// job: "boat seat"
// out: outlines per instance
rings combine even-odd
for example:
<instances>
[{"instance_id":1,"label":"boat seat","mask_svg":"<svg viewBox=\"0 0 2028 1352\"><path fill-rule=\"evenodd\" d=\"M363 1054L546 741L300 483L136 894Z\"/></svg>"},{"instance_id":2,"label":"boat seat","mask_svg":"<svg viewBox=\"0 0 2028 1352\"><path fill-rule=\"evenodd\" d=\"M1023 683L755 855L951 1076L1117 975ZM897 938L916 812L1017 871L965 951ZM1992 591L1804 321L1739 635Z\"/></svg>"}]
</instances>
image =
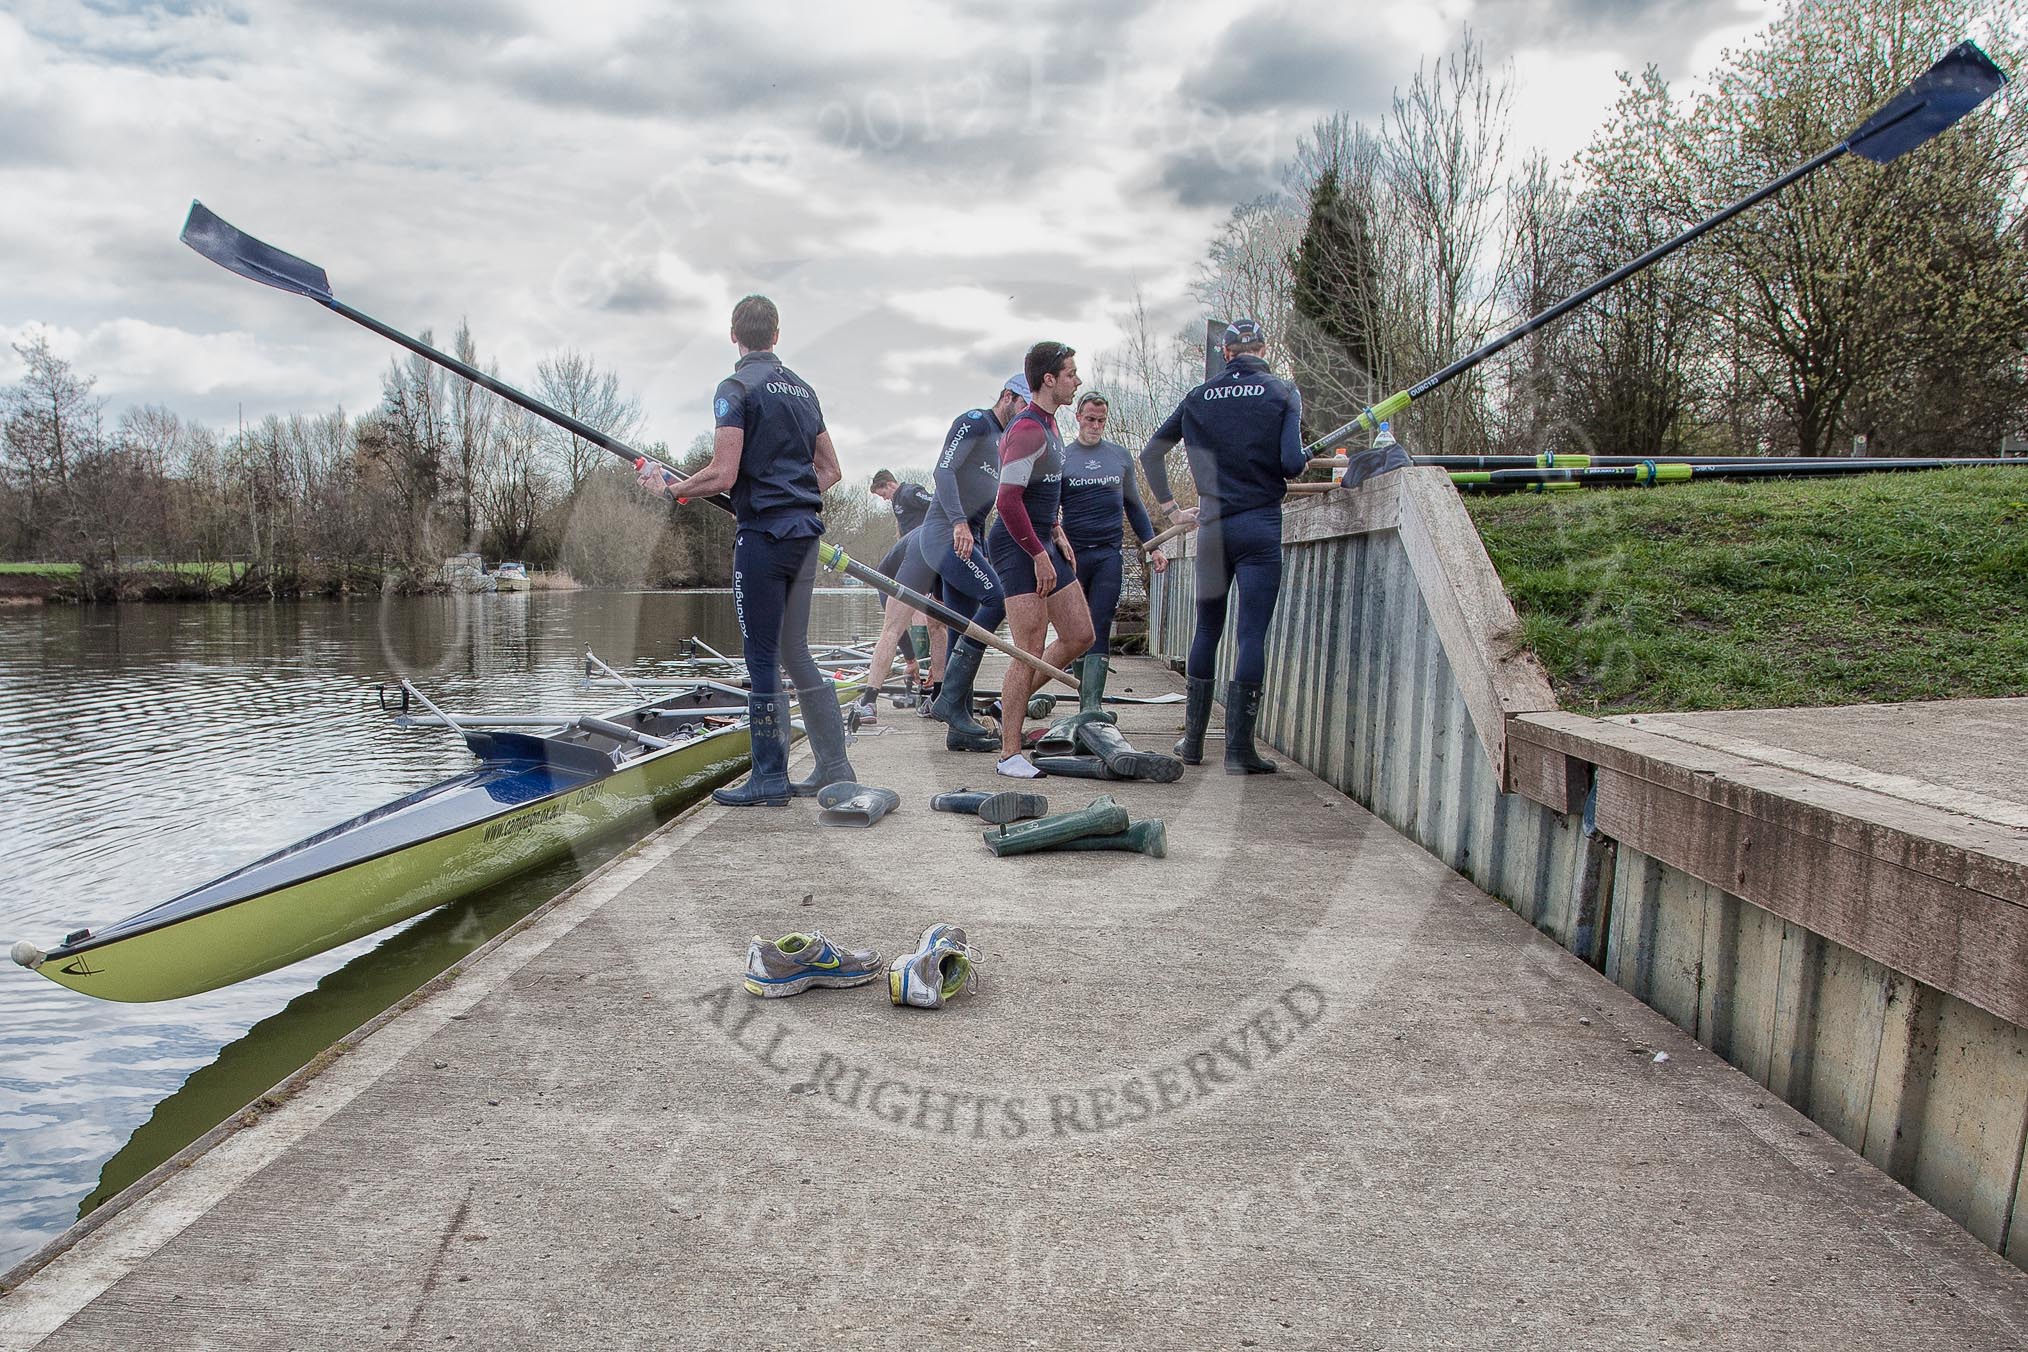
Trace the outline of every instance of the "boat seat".
<instances>
[{"instance_id":1,"label":"boat seat","mask_svg":"<svg viewBox=\"0 0 2028 1352\"><path fill-rule=\"evenodd\" d=\"M468 731L465 735L468 748L482 761L518 760L535 762L594 777L602 777L612 773L618 761L612 753L579 743L515 732Z\"/></svg>"}]
</instances>

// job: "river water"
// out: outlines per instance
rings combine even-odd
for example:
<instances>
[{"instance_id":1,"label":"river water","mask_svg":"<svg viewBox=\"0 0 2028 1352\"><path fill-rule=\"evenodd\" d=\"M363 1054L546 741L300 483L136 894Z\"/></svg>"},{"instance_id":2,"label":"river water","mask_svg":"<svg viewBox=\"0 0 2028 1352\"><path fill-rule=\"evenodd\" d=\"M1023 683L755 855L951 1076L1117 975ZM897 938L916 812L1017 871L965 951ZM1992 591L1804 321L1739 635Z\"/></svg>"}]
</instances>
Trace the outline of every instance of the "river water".
<instances>
[{"instance_id":1,"label":"river water","mask_svg":"<svg viewBox=\"0 0 2028 1352\"><path fill-rule=\"evenodd\" d=\"M48 949L70 930L112 922L330 825L467 767L471 757L449 733L397 729L379 709L374 686L405 675L450 712L597 711L626 703L625 692L586 692L578 681L587 648L619 670L650 670L693 634L726 653L740 644L730 593L525 593L255 604L0 608L0 951L22 938ZM93 1207L252 1100L335 1041L630 844L618 838L507 885L269 975L183 1001L124 1006L77 995L9 962L0 963L0 1272L14 1265ZM846 641L878 627L875 592L819 592L812 620L812 641Z\"/></svg>"}]
</instances>

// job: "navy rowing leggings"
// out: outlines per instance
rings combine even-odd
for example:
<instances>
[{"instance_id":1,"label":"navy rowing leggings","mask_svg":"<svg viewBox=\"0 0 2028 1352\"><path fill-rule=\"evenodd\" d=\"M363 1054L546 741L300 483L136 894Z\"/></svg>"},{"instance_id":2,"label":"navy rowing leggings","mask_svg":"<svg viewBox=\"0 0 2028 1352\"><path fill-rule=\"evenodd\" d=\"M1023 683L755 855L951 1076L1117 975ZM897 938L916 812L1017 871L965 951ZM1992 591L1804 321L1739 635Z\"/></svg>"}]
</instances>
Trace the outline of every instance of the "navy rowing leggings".
<instances>
[{"instance_id":1,"label":"navy rowing leggings","mask_svg":"<svg viewBox=\"0 0 2028 1352\"><path fill-rule=\"evenodd\" d=\"M1207 679L1215 677L1217 649L1226 625L1229 596L1236 586L1238 593L1233 681L1256 685L1264 681L1266 636L1278 598L1282 575L1281 511L1278 505L1221 519L1200 529L1195 567L1196 630L1186 666L1188 676Z\"/></svg>"},{"instance_id":2,"label":"navy rowing leggings","mask_svg":"<svg viewBox=\"0 0 2028 1352\"><path fill-rule=\"evenodd\" d=\"M754 695L780 694L779 668L786 667L796 687L814 688L824 679L809 650L807 635L820 538L813 536L778 540L757 529L743 528L736 535L733 557L733 587L736 611L743 639L743 653Z\"/></svg>"},{"instance_id":3,"label":"navy rowing leggings","mask_svg":"<svg viewBox=\"0 0 2028 1352\"><path fill-rule=\"evenodd\" d=\"M1075 549L1077 579L1084 591L1094 627L1094 640L1087 655L1108 655L1112 624L1122 590L1123 558L1121 547L1113 546L1080 546Z\"/></svg>"}]
</instances>

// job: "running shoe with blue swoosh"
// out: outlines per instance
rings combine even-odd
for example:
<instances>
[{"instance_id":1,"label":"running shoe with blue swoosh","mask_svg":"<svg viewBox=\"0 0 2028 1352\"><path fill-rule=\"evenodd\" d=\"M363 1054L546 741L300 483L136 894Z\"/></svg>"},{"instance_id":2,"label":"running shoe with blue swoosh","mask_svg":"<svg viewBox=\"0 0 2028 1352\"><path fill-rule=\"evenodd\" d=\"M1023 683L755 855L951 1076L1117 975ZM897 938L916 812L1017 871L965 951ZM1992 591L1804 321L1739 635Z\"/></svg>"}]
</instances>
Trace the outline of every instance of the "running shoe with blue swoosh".
<instances>
[{"instance_id":1,"label":"running shoe with blue swoosh","mask_svg":"<svg viewBox=\"0 0 2028 1352\"><path fill-rule=\"evenodd\" d=\"M829 942L820 932L790 934L771 942L756 936L749 945L744 984L747 992L767 999L797 995L812 986L845 987L861 985L874 979L881 974L882 957L877 951L840 949Z\"/></svg>"}]
</instances>

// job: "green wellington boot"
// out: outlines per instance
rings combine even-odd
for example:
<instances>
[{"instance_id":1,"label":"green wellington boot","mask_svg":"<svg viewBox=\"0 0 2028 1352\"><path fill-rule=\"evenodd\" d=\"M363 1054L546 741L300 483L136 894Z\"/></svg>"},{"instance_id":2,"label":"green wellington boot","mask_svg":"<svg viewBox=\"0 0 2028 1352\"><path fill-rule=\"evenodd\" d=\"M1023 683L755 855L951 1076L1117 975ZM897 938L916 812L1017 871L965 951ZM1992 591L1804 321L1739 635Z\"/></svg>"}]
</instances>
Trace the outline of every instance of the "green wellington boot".
<instances>
[{"instance_id":1,"label":"green wellington boot","mask_svg":"<svg viewBox=\"0 0 2028 1352\"><path fill-rule=\"evenodd\" d=\"M1087 654L1080 658L1076 675L1078 680L1080 709L1085 712L1096 712L1102 709L1104 692L1108 674L1107 654Z\"/></svg>"},{"instance_id":2,"label":"green wellington boot","mask_svg":"<svg viewBox=\"0 0 2028 1352\"><path fill-rule=\"evenodd\" d=\"M1166 857L1166 829L1162 819L1145 819L1130 824L1125 831L1114 835L1088 836L1064 842L1053 848L1064 851L1129 851L1160 859Z\"/></svg>"},{"instance_id":3,"label":"green wellington boot","mask_svg":"<svg viewBox=\"0 0 2028 1352\"><path fill-rule=\"evenodd\" d=\"M1089 836L1112 836L1124 832L1129 824L1127 813L1108 796L1101 796L1082 809L987 831L982 836L995 856L1004 857L1054 849L1066 841Z\"/></svg>"},{"instance_id":4,"label":"green wellington boot","mask_svg":"<svg viewBox=\"0 0 2028 1352\"><path fill-rule=\"evenodd\" d=\"M834 684L827 680L812 688L797 688L797 695L807 736L815 753L815 765L810 776L791 785L794 796L813 797L830 784L855 780L854 771L846 756L846 733Z\"/></svg>"},{"instance_id":5,"label":"green wellington boot","mask_svg":"<svg viewBox=\"0 0 2028 1352\"><path fill-rule=\"evenodd\" d=\"M1227 686L1224 768L1228 774L1276 773L1279 767L1258 754L1253 737L1262 692L1261 684L1244 684L1234 681Z\"/></svg>"},{"instance_id":6,"label":"green wellington boot","mask_svg":"<svg viewBox=\"0 0 2028 1352\"><path fill-rule=\"evenodd\" d=\"M752 770L747 780L739 786L714 789L711 795L716 802L731 806L786 806L792 797L791 786L786 773L787 745L782 715L783 700L776 694L750 694L748 701Z\"/></svg>"},{"instance_id":7,"label":"green wellington boot","mask_svg":"<svg viewBox=\"0 0 2028 1352\"><path fill-rule=\"evenodd\" d=\"M929 716L947 724L946 749L965 751L998 751L999 737L977 721L972 711L973 687L985 648L967 641L960 641L948 657L941 693L930 708Z\"/></svg>"},{"instance_id":8,"label":"green wellington boot","mask_svg":"<svg viewBox=\"0 0 2028 1352\"><path fill-rule=\"evenodd\" d=\"M1189 677L1186 681L1187 696L1184 734L1172 747L1174 755L1188 765L1198 765L1202 763L1204 737L1208 728L1214 683L1208 678Z\"/></svg>"}]
</instances>

